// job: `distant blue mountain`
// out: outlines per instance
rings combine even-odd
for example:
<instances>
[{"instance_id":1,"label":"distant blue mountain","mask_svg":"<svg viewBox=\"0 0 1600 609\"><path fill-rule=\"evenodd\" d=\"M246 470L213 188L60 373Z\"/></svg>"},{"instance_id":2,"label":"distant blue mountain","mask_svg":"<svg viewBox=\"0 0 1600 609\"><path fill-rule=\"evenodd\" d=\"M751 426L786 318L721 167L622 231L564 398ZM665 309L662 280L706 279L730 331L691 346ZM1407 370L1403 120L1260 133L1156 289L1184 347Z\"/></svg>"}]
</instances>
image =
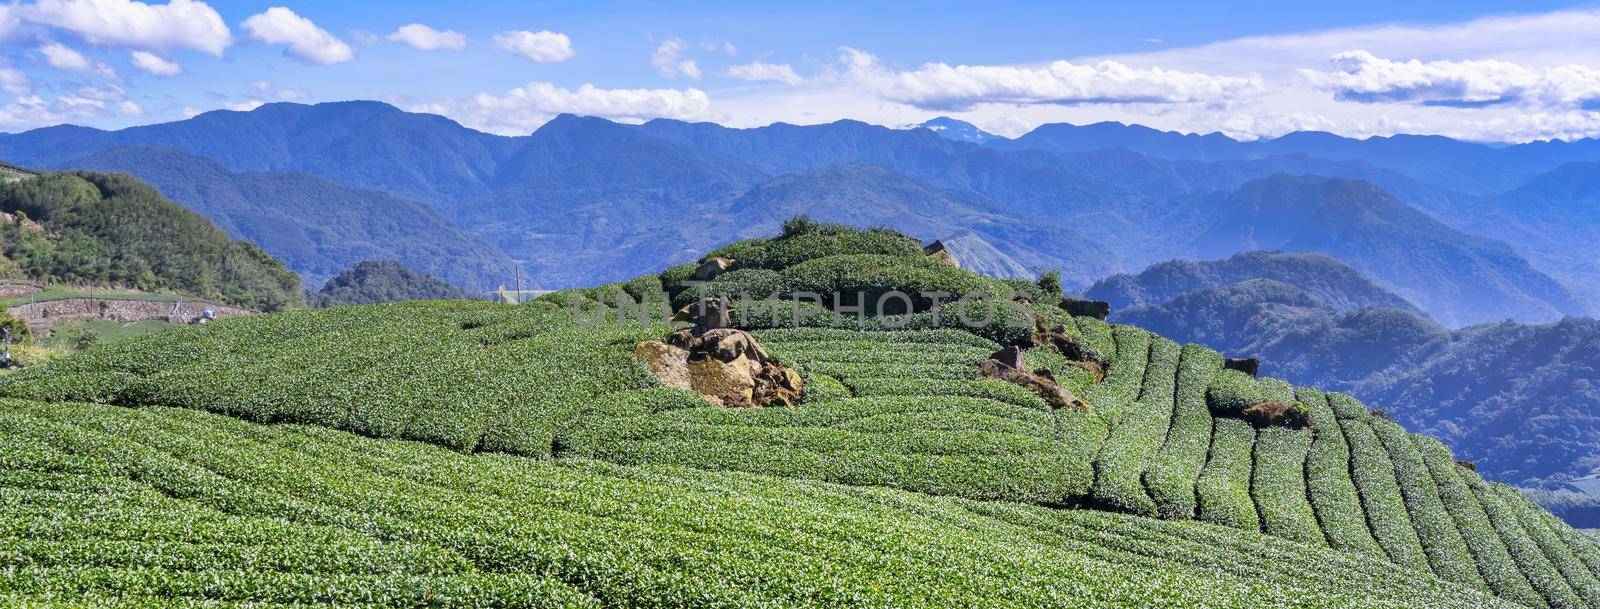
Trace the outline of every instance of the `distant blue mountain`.
<instances>
[{"instance_id":1,"label":"distant blue mountain","mask_svg":"<svg viewBox=\"0 0 1600 609\"><path fill-rule=\"evenodd\" d=\"M921 123L919 127L931 130L940 136L952 140L979 144L983 144L999 137L987 132L967 122L945 117L939 117Z\"/></svg>"},{"instance_id":2,"label":"distant blue mountain","mask_svg":"<svg viewBox=\"0 0 1600 609\"><path fill-rule=\"evenodd\" d=\"M1493 194L1514 188L1535 176L1570 161L1600 160L1600 140L1588 139L1571 142L1537 142L1506 147L1460 141L1441 136L1400 135L1354 139L1323 132L1294 132L1278 137L1243 142L1219 133L1189 134L1111 122L1086 125L1045 124L1013 140L996 139L986 145L1004 150L1042 150L1066 154L1118 147L1165 159L1208 161L1236 160L1299 154L1336 161L1357 160L1401 172L1422 181L1472 194Z\"/></svg>"},{"instance_id":3,"label":"distant blue mountain","mask_svg":"<svg viewBox=\"0 0 1600 609\"><path fill-rule=\"evenodd\" d=\"M527 136L507 137L477 132L442 117L405 112L378 102L269 104L250 112L216 111L183 121L111 131L64 126L0 136L0 160L56 168L113 148L172 149L214 161L231 173L306 173L345 188L371 190L418 203L522 266L527 276L550 288L627 278L679 262L791 213L894 224L926 239L953 237L997 273L1058 266L1070 287L1082 287L1102 275L1201 252L1218 257L1263 246L1308 249L1344 257L1448 324L1516 318L1542 322L1573 311L1572 296L1544 271L1568 271L1552 253L1535 266L1505 243L1469 239L1485 233L1460 223L1494 213L1498 198L1460 192L1463 185L1513 183L1547 172L1597 147L1587 142L1498 148L1437 138L1350 139L1312 132L1257 142L1240 142L1219 135L1189 136L1114 124L1043 127L1016 140L957 141L930 129L892 129L854 121L802 126L781 123L749 130L663 119L634 125L563 114ZM1251 182L1280 173L1360 180L1382 190L1385 203L1347 218L1313 215L1327 229L1271 245L1244 229L1272 221L1272 203L1244 220L1228 196ZM1393 274L1408 251L1445 252L1452 264L1433 273ZM303 210L306 205L260 191L250 203L260 209ZM1366 228L1402 241L1350 247ZM163 176L164 188L185 189L182 175ZM330 208L325 218L348 228L355 223ZM406 258L407 265L443 277L445 272ZM1475 264L1455 264L1461 255L1486 255ZM1525 277L1484 285L1483 277ZM150 171L124 157L132 172ZM1454 246L1439 250L1440 233Z\"/></svg>"}]
</instances>

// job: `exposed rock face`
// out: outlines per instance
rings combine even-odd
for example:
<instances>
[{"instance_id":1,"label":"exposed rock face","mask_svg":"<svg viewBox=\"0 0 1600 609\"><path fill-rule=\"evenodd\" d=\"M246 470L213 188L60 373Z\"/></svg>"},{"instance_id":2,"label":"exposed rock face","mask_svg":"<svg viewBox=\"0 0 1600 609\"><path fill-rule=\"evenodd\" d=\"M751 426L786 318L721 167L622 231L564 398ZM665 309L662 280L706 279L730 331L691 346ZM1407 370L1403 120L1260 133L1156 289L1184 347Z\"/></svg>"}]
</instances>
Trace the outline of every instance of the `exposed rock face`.
<instances>
[{"instance_id":1,"label":"exposed rock face","mask_svg":"<svg viewBox=\"0 0 1600 609\"><path fill-rule=\"evenodd\" d=\"M937 240L923 247L926 255L936 258L959 268L960 264L958 260L945 244Z\"/></svg>"},{"instance_id":2,"label":"exposed rock face","mask_svg":"<svg viewBox=\"0 0 1600 609\"><path fill-rule=\"evenodd\" d=\"M674 332L663 341L646 341L636 346L636 356L646 362L665 386L695 391L714 404L727 407L787 406L797 404L804 391L804 382L798 373L773 361L750 334L738 329L697 327Z\"/></svg>"},{"instance_id":3,"label":"exposed rock face","mask_svg":"<svg viewBox=\"0 0 1600 609\"><path fill-rule=\"evenodd\" d=\"M710 281L724 273L733 265L734 261L731 259L719 257L714 257L709 259L696 268L691 278L698 281Z\"/></svg>"},{"instance_id":4,"label":"exposed rock face","mask_svg":"<svg viewBox=\"0 0 1600 609\"><path fill-rule=\"evenodd\" d=\"M1110 302L1104 301L1091 301L1065 297L1060 301L1059 306L1071 315L1081 317L1093 317L1100 320L1105 320L1111 312Z\"/></svg>"},{"instance_id":5,"label":"exposed rock face","mask_svg":"<svg viewBox=\"0 0 1600 609\"><path fill-rule=\"evenodd\" d=\"M1108 363L1105 357L1076 337L1067 333L1062 324L1049 325L1042 315L1034 314L1035 331L1031 338L1033 346L1047 346L1059 353L1069 362L1093 374L1097 383L1104 379Z\"/></svg>"},{"instance_id":6,"label":"exposed rock face","mask_svg":"<svg viewBox=\"0 0 1600 609\"><path fill-rule=\"evenodd\" d=\"M730 313L731 308L727 299L719 296L702 298L696 302L686 306L679 310L673 319L677 321L688 321L693 323L696 328L714 329L731 328L732 324Z\"/></svg>"},{"instance_id":7,"label":"exposed rock face","mask_svg":"<svg viewBox=\"0 0 1600 609\"><path fill-rule=\"evenodd\" d=\"M1255 358L1234 358L1230 357L1225 360L1224 365L1225 369L1235 370L1246 373L1253 377L1258 375L1260 361Z\"/></svg>"},{"instance_id":8,"label":"exposed rock face","mask_svg":"<svg viewBox=\"0 0 1600 609\"><path fill-rule=\"evenodd\" d=\"M1261 428L1278 426L1296 429L1310 427L1312 423L1310 410L1304 404L1281 402L1264 402L1251 405L1241 412L1242 417L1256 427Z\"/></svg>"},{"instance_id":9,"label":"exposed rock face","mask_svg":"<svg viewBox=\"0 0 1600 609\"><path fill-rule=\"evenodd\" d=\"M1070 408L1087 412L1089 406L1066 389L1058 385L1048 369L1042 368L1029 372L1019 347L1012 346L1001 349L979 365L980 372L983 376L1014 384L1029 390L1042 398L1054 408Z\"/></svg>"}]
</instances>

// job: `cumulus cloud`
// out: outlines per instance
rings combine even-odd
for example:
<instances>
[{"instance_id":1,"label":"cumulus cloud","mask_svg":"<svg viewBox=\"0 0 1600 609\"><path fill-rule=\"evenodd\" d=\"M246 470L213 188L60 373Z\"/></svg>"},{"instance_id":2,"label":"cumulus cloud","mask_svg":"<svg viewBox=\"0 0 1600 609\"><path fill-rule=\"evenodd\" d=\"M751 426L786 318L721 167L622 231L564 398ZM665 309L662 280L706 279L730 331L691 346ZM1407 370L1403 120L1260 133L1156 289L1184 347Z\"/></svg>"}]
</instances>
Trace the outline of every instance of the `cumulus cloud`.
<instances>
[{"instance_id":1,"label":"cumulus cloud","mask_svg":"<svg viewBox=\"0 0 1600 609\"><path fill-rule=\"evenodd\" d=\"M354 51L350 46L306 18L285 7L272 7L248 18L241 24L252 38L262 43L286 45L286 54L302 61L322 65L331 65L354 59Z\"/></svg>"},{"instance_id":2,"label":"cumulus cloud","mask_svg":"<svg viewBox=\"0 0 1600 609\"><path fill-rule=\"evenodd\" d=\"M135 117L144 115L143 107L128 98L126 90L114 84L84 86L61 94L50 100L36 94L19 94L9 103L0 107L0 129L22 129L106 117ZM5 71L0 68L0 87L6 83Z\"/></svg>"},{"instance_id":3,"label":"cumulus cloud","mask_svg":"<svg viewBox=\"0 0 1600 609\"><path fill-rule=\"evenodd\" d=\"M131 52L131 62L137 68L153 75L165 77L175 76L182 73L183 69L181 65L151 52L140 50Z\"/></svg>"},{"instance_id":4,"label":"cumulus cloud","mask_svg":"<svg viewBox=\"0 0 1600 609\"><path fill-rule=\"evenodd\" d=\"M759 61L754 61L746 64L730 66L724 70L723 76L741 80L761 82L777 82L793 86L804 83L804 79L797 74L789 64L771 64Z\"/></svg>"},{"instance_id":5,"label":"cumulus cloud","mask_svg":"<svg viewBox=\"0 0 1600 609\"><path fill-rule=\"evenodd\" d=\"M547 30L536 32L518 30L502 32L494 37L494 42L503 49L512 53L538 62L545 63L565 61L575 56L570 38L564 34L552 32Z\"/></svg>"},{"instance_id":6,"label":"cumulus cloud","mask_svg":"<svg viewBox=\"0 0 1600 609\"><path fill-rule=\"evenodd\" d=\"M661 75L670 78L674 78L681 75L693 79L700 79L702 73L695 60L683 56L690 49L689 45L679 38L670 38L661 43L651 57L651 63Z\"/></svg>"},{"instance_id":7,"label":"cumulus cloud","mask_svg":"<svg viewBox=\"0 0 1600 609\"><path fill-rule=\"evenodd\" d=\"M635 121L659 118L700 119L708 116L710 104L709 95L697 89L602 89L586 83L574 90L543 82L533 82L500 95L481 93L465 100L449 99L413 106L413 111L441 114L455 119L471 127L502 134L527 134L562 112L628 121Z\"/></svg>"},{"instance_id":8,"label":"cumulus cloud","mask_svg":"<svg viewBox=\"0 0 1600 609\"><path fill-rule=\"evenodd\" d=\"M1337 99L1364 103L1393 102L1448 106L1472 107L1511 103L1532 103L1546 105L1589 105L1600 99L1600 72L1577 63L1535 71L1515 63L1493 59L1454 61L1398 61L1378 57L1363 49L1335 54L1330 60L1333 71L1302 70L1301 74L1314 85L1333 92Z\"/></svg>"},{"instance_id":9,"label":"cumulus cloud","mask_svg":"<svg viewBox=\"0 0 1600 609\"><path fill-rule=\"evenodd\" d=\"M109 77L116 77L115 71L103 62L92 60L81 53L64 45L52 42L38 48L49 66L54 68L82 73L93 74Z\"/></svg>"},{"instance_id":10,"label":"cumulus cloud","mask_svg":"<svg viewBox=\"0 0 1600 609\"><path fill-rule=\"evenodd\" d=\"M464 49L467 44L466 36L453 30L438 30L417 22L400 27L387 37L388 40L405 44L419 50L428 51L445 50L458 51Z\"/></svg>"},{"instance_id":11,"label":"cumulus cloud","mask_svg":"<svg viewBox=\"0 0 1600 609\"><path fill-rule=\"evenodd\" d=\"M200 51L220 56L231 41L231 33L219 14L206 3L195 0L171 0L167 4L155 5L129 0L40 0L37 4L13 7L16 18L72 32L95 44L164 50L181 48Z\"/></svg>"},{"instance_id":12,"label":"cumulus cloud","mask_svg":"<svg viewBox=\"0 0 1600 609\"><path fill-rule=\"evenodd\" d=\"M840 60L845 66L845 77L870 89L882 98L932 110L964 110L985 103L1071 105L1137 103L1152 104L1207 103L1232 101L1258 92L1265 87L1258 76L1235 77L1153 68L1135 68L1112 60L1090 64L1056 61L1042 67L950 65L932 62L910 71L893 71L868 53L844 46Z\"/></svg>"}]
</instances>

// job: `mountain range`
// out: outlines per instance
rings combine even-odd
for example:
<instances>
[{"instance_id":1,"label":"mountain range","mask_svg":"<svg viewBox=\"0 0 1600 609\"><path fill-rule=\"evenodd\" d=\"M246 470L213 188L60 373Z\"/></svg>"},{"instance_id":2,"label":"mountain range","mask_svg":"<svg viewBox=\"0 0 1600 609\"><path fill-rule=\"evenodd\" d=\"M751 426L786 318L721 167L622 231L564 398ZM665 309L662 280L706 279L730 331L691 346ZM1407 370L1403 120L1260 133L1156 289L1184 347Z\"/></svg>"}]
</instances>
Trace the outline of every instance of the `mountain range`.
<instances>
[{"instance_id":1,"label":"mountain range","mask_svg":"<svg viewBox=\"0 0 1600 609\"><path fill-rule=\"evenodd\" d=\"M748 130L662 119L634 125L563 114L528 136L506 137L473 131L442 117L411 113L375 101L316 104L270 104L249 112L216 111L178 122L108 131L66 125L0 136L0 160L54 168L88 165L129 170L243 237L272 242L240 218L274 209L351 229L349 235L329 241L386 245L390 250L345 254L300 235L266 247L308 278L321 279L359 259L388 258L477 290L509 281L507 259L545 288L629 278L692 258L698 252L769 228L787 212L804 212L823 220L890 224L924 240L947 239L979 269L1013 276L1059 267L1068 287L1081 288L1108 274L1174 258L1214 257L1263 248L1317 251L1339 257L1421 306L1434 320L1453 326L1512 318L1536 323L1595 311L1599 287L1586 271L1597 245L1581 231L1549 226L1530 215L1513 230L1492 219L1509 214L1524 218L1516 192L1543 198L1546 184L1581 184L1549 173L1600 160L1600 145L1584 142L1495 147L1430 137L1352 139L1309 133L1253 142L1162 132L1124 125L1047 125L1016 139L998 138L950 120L904 131L850 121L808 126L777 124ZM216 172L160 177L144 157L173 156L171 150L215 162L232 183L242 175L308 174L343 192L315 211L294 200L299 187L254 190L249 206L237 203L236 188L199 188L185 182L215 181ZM339 214L339 205L407 209L414 220L371 229ZM401 251L395 243L429 243L437 234L450 236L436 247ZM1581 199L1540 198L1557 212ZM117 149L117 164L103 158Z\"/></svg>"}]
</instances>

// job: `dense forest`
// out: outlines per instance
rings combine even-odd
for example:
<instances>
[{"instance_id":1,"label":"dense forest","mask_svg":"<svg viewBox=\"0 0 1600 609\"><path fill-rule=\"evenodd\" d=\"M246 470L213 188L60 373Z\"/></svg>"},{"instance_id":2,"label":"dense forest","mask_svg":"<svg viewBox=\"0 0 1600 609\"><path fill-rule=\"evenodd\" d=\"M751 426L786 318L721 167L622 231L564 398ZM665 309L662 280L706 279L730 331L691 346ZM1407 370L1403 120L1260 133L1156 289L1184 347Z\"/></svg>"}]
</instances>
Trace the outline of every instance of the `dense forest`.
<instances>
[{"instance_id":1,"label":"dense forest","mask_svg":"<svg viewBox=\"0 0 1600 609\"><path fill-rule=\"evenodd\" d=\"M9 271L34 281L128 287L150 291L168 290L260 310L272 311L304 305L298 277L252 243L233 241L209 221L167 199L151 187L127 175L80 172L62 172L0 184L0 211L9 216L0 225L0 250L9 261Z\"/></svg>"},{"instance_id":2,"label":"dense forest","mask_svg":"<svg viewBox=\"0 0 1600 609\"><path fill-rule=\"evenodd\" d=\"M396 261L363 261L345 270L327 281L323 288L308 299L311 306L322 307L418 300L473 299L473 294L433 276L417 272Z\"/></svg>"}]
</instances>

